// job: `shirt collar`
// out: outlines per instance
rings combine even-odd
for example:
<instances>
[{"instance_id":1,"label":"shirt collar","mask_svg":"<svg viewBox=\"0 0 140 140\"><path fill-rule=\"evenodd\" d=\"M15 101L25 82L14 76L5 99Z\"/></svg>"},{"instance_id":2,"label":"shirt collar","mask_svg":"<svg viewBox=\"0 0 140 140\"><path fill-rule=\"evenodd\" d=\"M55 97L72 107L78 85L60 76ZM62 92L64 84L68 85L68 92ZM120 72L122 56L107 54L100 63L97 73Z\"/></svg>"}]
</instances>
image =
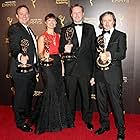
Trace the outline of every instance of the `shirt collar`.
<instances>
[{"instance_id":1,"label":"shirt collar","mask_svg":"<svg viewBox=\"0 0 140 140\"><path fill-rule=\"evenodd\" d=\"M112 34L114 30L114 28L111 28L110 30L110 34Z\"/></svg>"},{"instance_id":2,"label":"shirt collar","mask_svg":"<svg viewBox=\"0 0 140 140\"><path fill-rule=\"evenodd\" d=\"M22 24L27 30L28 25Z\"/></svg>"}]
</instances>

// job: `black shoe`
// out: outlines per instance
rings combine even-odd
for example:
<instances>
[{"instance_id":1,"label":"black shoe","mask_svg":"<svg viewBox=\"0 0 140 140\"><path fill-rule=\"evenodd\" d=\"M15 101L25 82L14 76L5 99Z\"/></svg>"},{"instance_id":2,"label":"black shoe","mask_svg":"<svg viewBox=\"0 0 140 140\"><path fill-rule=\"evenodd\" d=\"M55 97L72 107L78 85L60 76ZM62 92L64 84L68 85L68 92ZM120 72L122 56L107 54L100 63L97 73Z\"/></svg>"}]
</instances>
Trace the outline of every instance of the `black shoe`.
<instances>
[{"instance_id":1,"label":"black shoe","mask_svg":"<svg viewBox=\"0 0 140 140\"><path fill-rule=\"evenodd\" d=\"M118 129L118 131L117 140L124 140L125 138L125 128L120 128L122 129Z\"/></svg>"},{"instance_id":2,"label":"black shoe","mask_svg":"<svg viewBox=\"0 0 140 140\"><path fill-rule=\"evenodd\" d=\"M118 133L117 138L117 140L124 140L125 139L125 135L123 131L122 133Z\"/></svg>"},{"instance_id":3,"label":"black shoe","mask_svg":"<svg viewBox=\"0 0 140 140\"><path fill-rule=\"evenodd\" d=\"M105 131L109 131L111 129L108 127L104 128L103 126L102 128L100 128L96 131L95 132L96 136L97 135L103 134Z\"/></svg>"},{"instance_id":4,"label":"black shoe","mask_svg":"<svg viewBox=\"0 0 140 140\"><path fill-rule=\"evenodd\" d=\"M32 132L34 130L26 123L22 125L18 125L17 128L18 128L25 132Z\"/></svg>"},{"instance_id":5,"label":"black shoe","mask_svg":"<svg viewBox=\"0 0 140 140\"><path fill-rule=\"evenodd\" d=\"M91 131L94 129L92 124L91 123L87 123L87 129Z\"/></svg>"}]
</instances>

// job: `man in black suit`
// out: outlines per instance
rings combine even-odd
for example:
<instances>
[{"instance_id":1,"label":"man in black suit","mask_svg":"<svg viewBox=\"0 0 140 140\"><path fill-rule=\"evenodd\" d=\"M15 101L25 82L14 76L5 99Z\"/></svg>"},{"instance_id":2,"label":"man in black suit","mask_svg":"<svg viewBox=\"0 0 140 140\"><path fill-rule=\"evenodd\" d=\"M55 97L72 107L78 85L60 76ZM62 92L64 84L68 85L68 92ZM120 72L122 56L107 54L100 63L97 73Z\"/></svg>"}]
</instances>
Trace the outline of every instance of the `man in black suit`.
<instances>
[{"instance_id":1,"label":"man in black suit","mask_svg":"<svg viewBox=\"0 0 140 140\"><path fill-rule=\"evenodd\" d=\"M122 94L123 73L122 72L122 62L121 62L126 56L126 34L115 29L116 23L116 19L113 13L109 11L107 11L100 16L100 26L103 30L103 31L102 35L104 39L103 43L102 45L102 40L98 39L97 38L98 44L101 48L103 46L106 51L105 51L99 55L101 61L103 65L104 66L97 65L96 74L96 79L97 95L97 99L100 116L100 120L101 126L95 133L95 134L99 135L110 129L108 103L109 102L111 103L112 111L114 115L115 119L115 124L118 130L117 140L123 140L125 136L124 131L125 131L124 122L124 117L121 98ZM111 64L108 66L104 67L108 60L108 63L110 60Z\"/></svg>"},{"instance_id":2,"label":"man in black suit","mask_svg":"<svg viewBox=\"0 0 140 140\"><path fill-rule=\"evenodd\" d=\"M64 58L64 71L66 86L66 88L68 96L69 103L71 108L71 112L73 116L73 122L75 119L76 99L76 94L78 87L80 92L82 105L82 118L86 125L89 130L93 130L93 126L91 122L92 120L92 112L90 109L90 86L94 84L94 78L95 50L95 42L96 36L94 26L90 24L86 23L83 22L84 13L84 9L81 5L76 4L70 8L70 12L73 22L69 25L63 28L62 29L60 41L60 51L62 55L62 58Z\"/></svg>"},{"instance_id":3,"label":"man in black suit","mask_svg":"<svg viewBox=\"0 0 140 140\"><path fill-rule=\"evenodd\" d=\"M27 6L26 5L22 5L16 8L16 17L18 20L18 22L10 26L8 31L9 43L10 50L12 59L11 62L11 68L10 72L14 82L16 93L14 97L14 107L16 123L17 127L22 130L27 132L31 132L33 130L32 129L27 122L26 124L26 118L31 117L32 107L32 99L35 88L36 82L36 71L37 57L36 52L37 46L35 37L32 31L28 26L29 18L29 10ZM17 67L21 65L23 66L27 66L26 63L31 64L31 67L28 67L27 71L22 72L22 70ZM24 51L21 47L24 43L28 48Z\"/></svg>"}]
</instances>

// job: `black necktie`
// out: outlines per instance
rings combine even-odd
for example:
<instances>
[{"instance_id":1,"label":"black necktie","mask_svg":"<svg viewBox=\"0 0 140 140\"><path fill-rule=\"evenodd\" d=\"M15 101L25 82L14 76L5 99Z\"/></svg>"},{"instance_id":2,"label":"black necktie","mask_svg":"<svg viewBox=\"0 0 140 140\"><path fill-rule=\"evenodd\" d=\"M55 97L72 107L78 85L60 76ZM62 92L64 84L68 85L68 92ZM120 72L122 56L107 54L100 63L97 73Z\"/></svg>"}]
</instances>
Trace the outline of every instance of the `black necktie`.
<instances>
[{"instance_id":1,"label":"black necktie","mask_svg":"<svg viewBox=\"0 0 140 140\"><path fill-rule=\"evenodd\" d=\"M27 29L30 36L31 34L30 27L27 27Z\"/></svg>"},{"instance_id":2,"label":"black necktie","mask_svg":"<svg viewBox=\"0 0 140 140\"><path fill-rule=\"evenodd\" d=\"M104 30L103 29L102 34L109 33L110 35L110 30L106 31Z\"/></svg>"}]
</instances>

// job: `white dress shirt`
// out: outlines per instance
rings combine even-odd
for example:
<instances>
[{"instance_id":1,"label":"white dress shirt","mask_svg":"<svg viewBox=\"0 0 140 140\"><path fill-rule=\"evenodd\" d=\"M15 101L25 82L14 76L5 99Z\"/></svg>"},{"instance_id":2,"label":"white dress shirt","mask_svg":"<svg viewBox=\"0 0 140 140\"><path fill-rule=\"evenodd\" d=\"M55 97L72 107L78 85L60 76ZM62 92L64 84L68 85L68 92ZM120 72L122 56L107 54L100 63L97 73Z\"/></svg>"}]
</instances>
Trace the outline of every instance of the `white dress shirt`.
<instances>
[{"instance_id":1,"label":"white dress shirt","mask_svg":"<svg viewBox=\"0 0 140 140\"><path fill-rule=\"evenodd\" d=\"M106 50L109 42L112 34L114 30L114 28L111 28L110 31L110 33L107 33L107 31L104 35L104 42L105 50ZM111 59L111 53L108 58L110 61Z\"/></svg>"},{"instance_id":2,"label":"white dress shirt","mask_svg":"<svg viewBox=\"0 0 140 140\"><path fill-rule=\"evenodd\" d=\"M83 26L78 25L76 26L75 27L75 28L78 40L79 46L80 48L82 35L82 30ZM75 22L75 24L76 24L76 23ZM80 22L80 24L81 24L81 23Z\"/></svg>"},{"instance_id":3,"label":"white dress shirt","mask_svg":"<svg viewBox=\"0 0 140 140\"><path fill-rule=\"evenodd\" d=\"M111 28L110 31L110 33L105 33L104 36L104 41L105 49L107 49L108 44L112 34L114 30L114 28Z\"/></svg>"}]
</instances>

